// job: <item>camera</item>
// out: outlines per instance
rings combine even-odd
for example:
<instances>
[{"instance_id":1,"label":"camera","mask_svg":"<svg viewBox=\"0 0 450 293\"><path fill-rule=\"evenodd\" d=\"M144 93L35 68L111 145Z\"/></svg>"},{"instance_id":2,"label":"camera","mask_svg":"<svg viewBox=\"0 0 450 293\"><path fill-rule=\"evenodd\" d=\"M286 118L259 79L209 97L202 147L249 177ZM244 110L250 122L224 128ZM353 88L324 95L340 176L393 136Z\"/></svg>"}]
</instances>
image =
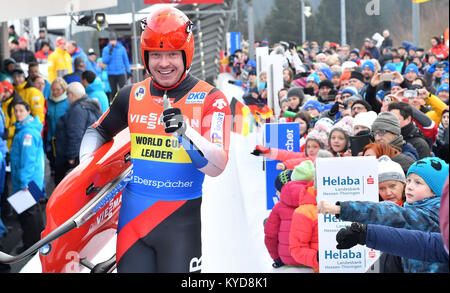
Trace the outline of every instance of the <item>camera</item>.
<instances>
[{"instance_id":1,"label":"camera","mask_svg":"<svg viewBox=\"0 0 450 293\"><path fill-rule=\"evenodd\" d=\"M407 98L414 98L418 96L418 94L416 90L406 90L404 94L404 97Z\"/></svg>"}]
</instances>

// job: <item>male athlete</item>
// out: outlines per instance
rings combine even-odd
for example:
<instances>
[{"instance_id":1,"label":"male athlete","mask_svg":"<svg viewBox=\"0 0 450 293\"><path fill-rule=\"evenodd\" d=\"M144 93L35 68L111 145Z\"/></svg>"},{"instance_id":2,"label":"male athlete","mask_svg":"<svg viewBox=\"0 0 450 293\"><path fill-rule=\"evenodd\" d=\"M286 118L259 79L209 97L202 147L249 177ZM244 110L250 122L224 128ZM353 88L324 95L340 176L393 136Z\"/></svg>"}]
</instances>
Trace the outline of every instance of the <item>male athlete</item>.
<instances>
[{"instance_id":1,"label":"male athlete","mask_svg":"<svg viewBox=\"0 0 450 293\"><path fill-rule=\"evenodd\" d=\"M189 74L194 52L193 24L182 11L166 5L155 5L144 23L145 27L141 36L141 51L145 67L150 76L145 80L121 89L107 112L85 133L80 150L80 162L123 129L129 126L131 141L131 159L133 166L132 178L124 189L119 217L116 256L118 272L199 272L201 267L201 225L200 208L204 175L219 176L227 165L230 130L230 110L226 97L219 90Z\"/></svg>"}]
</instances>

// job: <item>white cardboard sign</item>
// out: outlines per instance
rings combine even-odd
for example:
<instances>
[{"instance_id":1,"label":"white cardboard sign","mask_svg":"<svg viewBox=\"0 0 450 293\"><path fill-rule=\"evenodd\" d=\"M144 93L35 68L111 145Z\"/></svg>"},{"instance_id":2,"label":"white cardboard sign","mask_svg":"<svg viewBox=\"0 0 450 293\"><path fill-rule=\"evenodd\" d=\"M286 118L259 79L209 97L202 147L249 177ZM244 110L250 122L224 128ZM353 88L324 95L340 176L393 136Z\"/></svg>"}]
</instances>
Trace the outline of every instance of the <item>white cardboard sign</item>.
<instances>
[{"instance_id":1,"label":"white cardboard sign","mask_svg":"<svg viewBox=\"0 0 450 293\"><path fill-rule=\"evenodd\" d=\"M378 163L375 157L344 157L342 158L316 158L316 167L317 201L325 200L331 203L338 201L369 201L378 202ZM350 225L352 222L344 222L332 215L318 214L319 250L319 269L321 273L363 273L369 270L379 256L379 252L361 245L357 245L349 249L343 250L336 249L336 234L340 229Z\"/></svg>"}]
</instances>

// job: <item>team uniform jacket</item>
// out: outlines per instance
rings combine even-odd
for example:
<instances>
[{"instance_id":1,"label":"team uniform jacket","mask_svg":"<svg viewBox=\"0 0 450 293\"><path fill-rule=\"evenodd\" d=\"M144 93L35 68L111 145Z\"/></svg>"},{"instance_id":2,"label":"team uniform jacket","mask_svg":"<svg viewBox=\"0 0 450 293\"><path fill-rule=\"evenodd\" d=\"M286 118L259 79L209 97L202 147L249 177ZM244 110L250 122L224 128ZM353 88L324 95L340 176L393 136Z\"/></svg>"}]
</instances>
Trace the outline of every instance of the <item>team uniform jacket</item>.
<instances>
[{"instance_id":1,"label":"team uniform jacket","mask_svg":"<svg viewBox=\"0 0 450 293\"><path fill-rule=\"evenodd\" d=\"M187 201L201 197L204 175L217 176L224 170L228 159L229 134L231 125L230 110L226 97L218 89L188 74L178 87L167 92L171 106L180 109L187 125L185 137L177 137L165 133L165 128L161 121L164 92L153 87L151 78L121 89L110 107L93 127L89 128L83 139L80 151L80 161L87 154L91 153L101 145L110 140L120 131L129 126L131 143L131 161L133 165L133 172L130 180L124 190L121 210L119 218L117 260L139 239L148 234L153 228L150 223L158 223L165 219ZM148 212L164 202L164 212ZM142 222L147 215L153 218ZM174 206L168 207L172 201ZM126 197L131 198L127 203Z\"/></svg>"}]
</instances>

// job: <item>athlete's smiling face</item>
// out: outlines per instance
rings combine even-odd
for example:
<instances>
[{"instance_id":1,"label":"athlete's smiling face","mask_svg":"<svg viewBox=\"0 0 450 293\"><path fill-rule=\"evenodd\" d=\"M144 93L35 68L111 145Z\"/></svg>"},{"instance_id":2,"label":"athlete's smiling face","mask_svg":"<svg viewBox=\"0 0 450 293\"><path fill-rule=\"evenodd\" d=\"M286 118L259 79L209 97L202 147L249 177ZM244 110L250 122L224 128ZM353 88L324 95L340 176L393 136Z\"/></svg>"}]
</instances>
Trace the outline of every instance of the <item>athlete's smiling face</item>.
<instances>
[{"instance_id":1,"label":"athlete's smiling face","mask_svg":"<svg viewBox=\"0 0 450 293\"><path fill-rule=\"evenodd\" d=\"M170 87L179 81L185 70L183 59L181 51L149 51L148 64L149 70L154 79L156 83L163 87Z\"/></svg>"}]
</instances>

